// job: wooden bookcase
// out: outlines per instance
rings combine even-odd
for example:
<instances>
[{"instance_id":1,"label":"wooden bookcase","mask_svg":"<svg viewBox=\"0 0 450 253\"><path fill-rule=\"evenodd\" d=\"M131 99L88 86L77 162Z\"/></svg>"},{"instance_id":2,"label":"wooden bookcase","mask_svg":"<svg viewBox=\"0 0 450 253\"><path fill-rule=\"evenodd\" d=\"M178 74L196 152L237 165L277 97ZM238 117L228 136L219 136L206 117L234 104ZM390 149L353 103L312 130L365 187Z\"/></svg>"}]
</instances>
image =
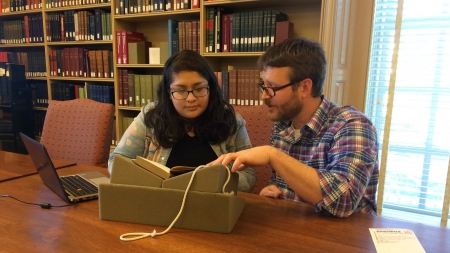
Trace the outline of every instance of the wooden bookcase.
<instances>
[{"instance_id":1,"label":"wooden bookcase","mask_svg":"<svg viewBox=\"0 0 450 253\"><path fill-rule=\"evenodd\" d=\"M130 70L151 75L162 75L163 64L154 65L146 64L117 64L117 42L115 32L121 30L127 30L143 33L147 41L152 42L152 47L157 47L162 43L168 42L168 19L181 21L200 20L200 54L206 58L216 71L225 71L230 65L237 69L255 69L257 59L263 52L250 52L210 53L205 51L206 39L206 9L210 7L222 7L233 12L249 12L263 10L277 10L287 14L288 20L294 24L293 37L306 37L320 42L324 45L329 61L333 58L332 51L327 49L332 48L335 28L333 24L337 11L339 1L325 0L285 0L281 1L265 0L234 0L200 1L200 8L181 10L124 14L116 13L116 6L120 2L112 0L107 3L47 8L44 3L42 9L5 13L0 14L0 21L11 19L34 13L42 13L42 24L43 29L51 13L73 10L93 10L98 7L111 13L112 40L100 41L78 41L50 42L45 40L41 43L19 44L0 44L0 51L16 51L22 49L26 51L43 50L46 56L45 61L46 71L44 77L31 77L27 79L36 79L46 82L48 90L48 98L52 100L52 84L56 82L68 82L99 83L114 86L114 92L116 113L115 138L120 139L126 126L123 122L128 118L134 117L140 112L140 107L119 106L119 95L118 87L120 70ZM113 60L113 71L114 77L110 78L73 77L50 76L50 56L51 50L66 47L81 47L91 49L105 49L112 50ZM44 39L47 35L46 28L44 30Z\"/></svg>"},{"instance_id":2,"label":"wooden bookcase","mask_svg":"<svg viewBox=\"0 0 450 253\"><path fill-rule=\"evenodd\" d=\"M134 14L114 15L114 26L116 30L128 30L143 33L147 41L152 42L152 46L158 47L160 43L168 41L168 19L181 21L200 20L200 54L204 56L210 63L213 67L214 71L222 71L227 70L230 65L237 69L255 69L257 59L263 52L226 52L212 53L206 52L206 9L212 7L222 7L232 12L249 12L263 10L277 10L287 14L288 20L294 24L293 37L305 37L319 41L323 40L322 30L324 5L329 1L313 0L285 0L281 2L270 0L214 0L212 1L201 1L199 9L194 9L174 11L156 12ZM117 129L118 139L122 135L127 125L126 118L131 118L136 116L140 112L140 107L116 106ZM143 64L139 65L121 64L116 64L116 71L125 69L153 75L154 74L162 74L163 65L153 65ZM118 73L115 73L115 83L118 83ZM114 39L114 48L118 42ZM117 88L115 97L119 96Z\"/></svg>"},{"instance_id":3,"label":"wooden bookcase","mask_svg":"<svg viewBox=\"0 0 450 253\"><path fill-rule=\"evenodd\" d=\"M18 51L28 56L20 59L18 63L27 62L29 72L26 77L30 87L34 88L39 86L40 90L44 89L44 95L41 91L37 92L41 102L33 104L35 122L40 122L41 126L35 124L35 136L38 140L42 129L43 119L45 115L47 101L56 98L55 90L56 84L62 84L68 86L73 84L86 88L90 85L102 85L114 88L114 80L113 76L103 77L92 77L88 74L85 76L81 74L77 76L73 75L64 75L53 72L51 55L53 51L71 48L81 48L85 50L107 50L111 51L111 64L112 60L113 41L112 36L98 40L92 40L84 39L74 40L64 39L60 41L51 38L50 29L50 23L54 15L63 14L67 17L69 12L81 14L81 11L93 13L97 10L107 13L111 13L112 4L98 0L91 0L92 4L88 4L88 0L80 0L79 4L74 2L72 6L68 1L60 1L60 7L55 3L58 1L42 1L41 6L38 5L34 8L0 13L0 21L5 22L22 21L24 25L26 17L31 25L31 15L41 16L41 19L34 21L33 27L27 27L30 32L39 32L43 39L34 42L11 40L3 41L0 45L0 52L11 52L18 56ZM40 52L39 58L31 54L33 52ZM53 32L57 29L55 21L54 20ZM41 68L40 69L32 68L32 64ZM114 73L113 64L109 73ZM11 29L5 29L2 33L7 33ZM110 15L109 22L112 26L112 18ZM63 91L59 90L59 97ZM112 103L115 99L112 94ZM64 24L66 29L68 24Z\"/></svg>"}]
</instances>

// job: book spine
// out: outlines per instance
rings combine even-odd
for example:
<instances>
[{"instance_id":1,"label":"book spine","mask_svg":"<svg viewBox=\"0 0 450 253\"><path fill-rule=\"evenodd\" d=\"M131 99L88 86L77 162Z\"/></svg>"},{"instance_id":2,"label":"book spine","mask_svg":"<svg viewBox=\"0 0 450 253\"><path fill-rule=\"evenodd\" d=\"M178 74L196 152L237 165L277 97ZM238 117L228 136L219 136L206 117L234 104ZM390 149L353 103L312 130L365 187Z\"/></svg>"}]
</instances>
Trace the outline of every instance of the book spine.
<instances>
[{"instance_id":1,"label":"book spine","mask_svg":"<svg viewBox=\"0 0 450 253\"><path fill-rule=\"evenodd\" d=\"M120 30L118 31L116 31L116 42L117 46L116 50L117 58L117 62L118 64L122 64L123 60L122 59L123 49L121 35L122 31Z\"/></svg>"},{"instance_id":2,"label":"book spine","mask_svg":"<svg viewBox=\"0 0 450 253\"><path fill-rule=\"evenodd\" d=\"M135 74L134 75L134 88L135 100L134 100L136 108L137 107L141 107L141 90L139 76Z\"/></svg>"},{"instance_id":3,"label":"book spine","mask_svg":"<svg viewBox=\"0 0 450 253\"><path fill-rule=\"evenodd\" d=\"M102 54L102 50L95 50L95 54L96 62L97 71L96 73L98 78L103 78L104 76L103 63Z\"/></svg>"},{"instance_id":4,"label":"book spine","mask_svg":"<svg viewBox=\"0 0 450 253\"><path fill-rule=\"evenodd\" d=\"M109 58L108 60L109 55L109 51L107 50L101 50L102 55L103 71L103 77L106 78L110 77L109 75L110 71L109 66Z\"/></svg>"},{"instance_id":5,"label":"book spine","mask_svg":"<svg viewBox=\"0 0 450 253\"><path fill-rule=\"evenodd\" d=\"M124 70L126 71L123 71L123 106L129 106L129 94L128 77L128 70Z\"/></svg>"},{"instance_id":6,"label":"book spine","mask_svg":"<svg viewBox=\"0 0 450 253\"><path fill-rule=\"evenodd\" d=\"M133 107L136 106L135 99L135 86L134 81L135 77L133 73L129 72L131 73L128 73L128 91L129 95L128 98L128 102L129 106Z\"/></svg>"}]
</instances>

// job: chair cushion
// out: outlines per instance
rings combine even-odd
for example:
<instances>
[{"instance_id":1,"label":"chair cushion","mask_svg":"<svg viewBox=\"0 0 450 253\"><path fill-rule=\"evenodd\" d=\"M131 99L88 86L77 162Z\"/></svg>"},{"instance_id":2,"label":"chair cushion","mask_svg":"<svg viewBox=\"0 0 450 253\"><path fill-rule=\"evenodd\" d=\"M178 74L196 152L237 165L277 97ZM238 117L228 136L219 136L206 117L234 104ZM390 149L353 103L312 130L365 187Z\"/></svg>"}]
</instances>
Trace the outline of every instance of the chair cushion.
<instances>
[{"instance_id":1,"label":"chair cushion","mask_svg":"<svg viewBox=\"0 0 450 253\"><path fill-rule=\"evenodd\" d=\"M267 107L263 105L258 106L233 106L236 112L237 112L245 119L246 123L246 128L251 142L253 147L265 145L269 145L269 142L271 131L274 123L267 118ZM257 175L257 181L252 193L259 194L261 190L265 187L272 175L272 169L268 166L261 166L255 168Z\"/></svg>"},{"instance_id":2,"label":"chair cushion","mask_svg":"<svg viewBox=\"0 0 450 253\"><path fill-rule=\"evenodd\" d=\"M97 164L106 162L109 154L112 136L112 132L114 113L114 106L111 104L97 102L90 99L77 99L64 101L51 100L46 115L42 133L41 142L47 149L52 159L56 159L75 162L79 164Z\"/></svg>"}]
</instances>

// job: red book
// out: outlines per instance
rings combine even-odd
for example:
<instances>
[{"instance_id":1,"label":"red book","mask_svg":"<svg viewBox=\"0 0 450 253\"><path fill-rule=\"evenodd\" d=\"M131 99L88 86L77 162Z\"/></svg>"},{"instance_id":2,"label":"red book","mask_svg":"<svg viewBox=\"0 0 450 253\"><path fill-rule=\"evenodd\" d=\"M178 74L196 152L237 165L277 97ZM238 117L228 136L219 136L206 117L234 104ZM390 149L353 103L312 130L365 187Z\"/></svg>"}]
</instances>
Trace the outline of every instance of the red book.
<instances>
[{"instance_id":1,"label":"red book","mask_svg":"<svg viewBox=\"0 0 450 253\"><path fill-rule=\"evenodd\" d=\"M256 69L257 70L253 70L253 77L252 86L253 84L255 89L254 91L255 105L264 105L264 103L261 97L261 93L259 88L260 87L256 85L259 83L260 77L260 71Z\"/></svg>"},{"instance_id":2,"label":"red book","mask_svg":"<svg viewBox=\"0 0 450 253\"><path fill-rule=\"evenodd\" d=\"M95 62L97 70L96 77L100 78L104 78L103 62L102 55L102 50L95 50Z\"/></svg>"},{"instance_id":3,"label":"red book","mask_svg":"<svg viewBox=\"0 0 450 253\"><path fill-rule=\"evenodd\" d=\"M74 85L75 97L77 100L79 97L79 89L80 85L76 84Z\"/></svg>"},{"instance_id":4,"label":"red book","mask_svg":"<svg viewBox=\"0 0 450 253\"><path fill-rule=\"evenodd\" d=\"M77 48L69 48L69 75L70 77L74 77L78 76L78 70L77 72L78 62L78 58L77 54L78 54Z\"/></svg>"},{"instance_id":5,"label":"red book","mask_svg":"<svg viewBox=\"0 0 450 253\"><path fill-rule=\"evenodd\" d=\"M128 70L120 69L119 70L119 79L118 77L119 85L118 91L119 95L119 106L123 106L123 72Z\"/></svg>"},{"instance_id":6,"label":"red book","mask_svg":"<svg viewBox=\"0 0 450 253\"><path fill-rule=\"evenodd\" d=\"M64 48L63 51L64 59L63 63L63 67L64 73L63 71L65 77L69 77L70 75L70 53L69 49L71 48Z\"/></svg>"},{"instance_id":7,"label":"red book","mask_svg":"<svg viewBox=\"0 0 450 253\"><path fill-rule=\"evenodd\" d=\"M244 91L245 87L244 76L244 70L237 70L237 75L236 82L237 92L236 90L237 96L236 94L237 101L237 105L244 106L245 104L245 98Z\"/></svg>"},{"instance_id":8,"label":"red book","mask_svg":"<svg viewBox=\"0 0 450 253\"><path fill-rule=\"evenodd\" d=\"M122 64L123 60L122 61L123 48L121 40L121 31L119 30L120 31L116 31L116 42L117 46L116 50L117 58L117 64Z\"/></svg>"},{"instance_id":9,"label":"red book","mask_svg":"<svg viewBox=\"0 0 450 253\"><path fill-rule=\"evenodd\" d=\"M229 70L229 103L233 105L237 105L237 100L236 102L237 94L236 96L237 90L237 86L236 88L237 82L237 70Z\"/></svg>"},{"instance_id":10,"label":"red book","mask_svg":"<svg viewBox=\"0 0 450 253\"><path fill-rule=\"evenodd\" d=\"M200 0L192 0L192 7L190 8L195 9L200 8Z\"/></svg>"},{"instance_id":11,"label":"red book","mask_svg":"<svg viewBox=\"0 0 450 253\"><path fill-rule=\"evenodd\" d=\"M56 50L51 50L51 69L53 73L50 75L55 76L59 75L58 74L57 59L56 54Z\"/></svg>"},{"instance_id":12,"label":"red book","mask_svg":"<svg viewBox=\"0 0 450 253\"><path fill-rule=\"evenodd\" d=\"M77 76L81 77L85 77L84 66L84 49L80 47L78 47L77 50L77 56L78 66L77 68L78 72Z\"/></svg>"},{"instance_id":13,"label":"red book","mask_svg":"<svg viewBox=\"0 0 450 253\"><path fill-rule=\"evenodd\" d=\"M144 37L143 33L129 31L123 30L119 32L121 32L121 37L122 53L122 64L127 64L129 63L128 52L128 43L131 42L137 42L144 41Z\"/></svg>"},{"instance_id":14,"label":"red book","mask_svg":"<svg viewBox=\"0 0 450 253\"><path fill-rule=\"evenodd\" d=\"M224 52L230 52L230 43L229 45L230 40L230 36L229 31L230 31L229 26L230 25L229 21L231 14L223 14L221 17L221 39L222 37L221 46L221 51Z\"/></svg>"},{"instance_id":15,"label":"red book","mask_svg":"<svg viewBox=\"0 0 450 253\"><path fill-rule=\"evenodd\" d=\"M65 19L64 14L61 14L60 17L61 33L61 41L66 41L65 36L65 30L64 21Z\"/></svg>"},{"instance_id":16,"label":"red book","mask_svg":"<svg viewBox=\"0 0 450 253\"><path fill-rule=\"evenodd\" d=\"M192 21L192 46L193 48L191 49L199 53L197 50L198 46L198 41L197 32L197 28L198 30L197 23L199 21L196 20Z\"/></svg>"},{"instance_id":17,"label":"red book","mask_svg":"<svg viewBox=\"0 0 450 253\"><path fill-rule=\"evenodd\" d=\"M98 77L97 74L96 57L95 50L89 50L88 55L89 53L89 61L90 73L90 77Z\"/></svg>"},{"instance_id":18,"label":"red book","mask_svg":"<svg viewBox=\"0 0 450 253\"><path fill-rule=\"evenodd\" d=\"M25 15L24 18L25 34L25 43L30 43L29 27L29 20L28 15Z\"/></svg>"},{"instance_id":19,"label":"red book","mask_svg":"<svg viewBox=\"0 0 450 253\"><path fill-rule=\"evenodd\" d=\"M278 44L287 39L288 39L292 38L293 32L293 23L288 21L279 21L281 22L276 22L275 37L275 44Z\"/></svg>"},{"instance_id":20,"label":"red book","mask_svg":"<svg viewBox=\"0 0 450 253\"><path fill-rule=\"evenodd\" d=\"M250 100L254 98L251 97L250 88L250 70L240 70L243 71L243 82L244 80L242 87L243 85L243 96L244 104L242 104L246 106L250 105Z\"/></svg>"}]
</instances>

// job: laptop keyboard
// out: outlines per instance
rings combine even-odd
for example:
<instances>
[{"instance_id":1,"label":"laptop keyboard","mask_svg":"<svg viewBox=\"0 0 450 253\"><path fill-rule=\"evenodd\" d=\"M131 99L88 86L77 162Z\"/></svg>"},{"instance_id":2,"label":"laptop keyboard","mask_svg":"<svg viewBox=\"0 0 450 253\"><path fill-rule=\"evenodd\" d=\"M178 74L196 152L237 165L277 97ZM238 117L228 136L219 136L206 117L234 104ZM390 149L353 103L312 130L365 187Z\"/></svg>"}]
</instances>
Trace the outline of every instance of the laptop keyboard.
<instances>
[{"instance_id":1,"label":"laptop keyboard","mask_svg":"<svg viewBox=\"0 0 450 253\"><path fill-rule=\"evenodd\" d=\"M63 184L65 189L71 194L76 197L98 193L98 188L85 180L85 179L77 175L73 175L71 176L61 177L61 180Z\"/></svg>"}]
</instances>

